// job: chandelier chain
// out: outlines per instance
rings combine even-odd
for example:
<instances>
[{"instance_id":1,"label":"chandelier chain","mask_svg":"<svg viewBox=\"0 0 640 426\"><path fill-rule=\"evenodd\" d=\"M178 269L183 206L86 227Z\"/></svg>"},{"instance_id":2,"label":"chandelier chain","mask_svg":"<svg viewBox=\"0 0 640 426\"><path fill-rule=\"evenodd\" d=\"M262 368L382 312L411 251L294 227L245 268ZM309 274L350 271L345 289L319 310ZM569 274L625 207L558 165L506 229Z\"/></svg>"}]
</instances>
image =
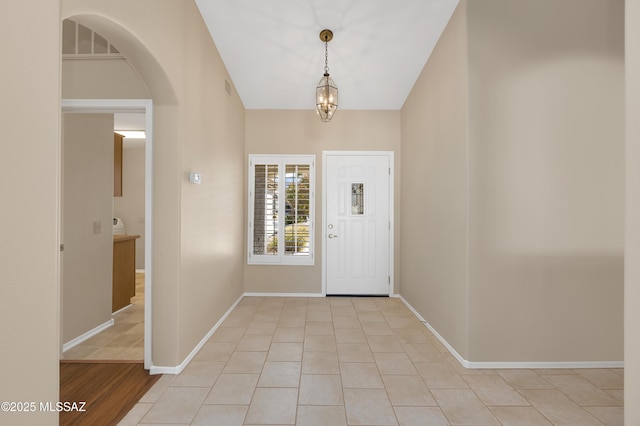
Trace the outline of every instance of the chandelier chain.
<instances>
[{"instance_id":1,"label":"chandelier chain","mask_svg":"<svg viewBox=\"0 0 640 426\"><path fill-rule=\"evenodd\" d=\"M329 70L328 65L328 43L325 39L325 66L324 68L325 74L328 74Z\"/></svg>"}]
</instances>

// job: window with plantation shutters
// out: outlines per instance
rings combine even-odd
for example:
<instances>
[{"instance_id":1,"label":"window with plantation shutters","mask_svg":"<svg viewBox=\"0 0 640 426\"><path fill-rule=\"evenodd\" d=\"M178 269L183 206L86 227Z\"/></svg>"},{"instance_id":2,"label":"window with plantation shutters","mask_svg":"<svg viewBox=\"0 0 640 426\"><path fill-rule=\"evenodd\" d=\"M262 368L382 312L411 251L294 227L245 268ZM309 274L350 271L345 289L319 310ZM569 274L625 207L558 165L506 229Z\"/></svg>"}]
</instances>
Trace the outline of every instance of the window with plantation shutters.
<instances>
[{"instance_id":1,"label":"window with plantation shutters","mask_svg":"<svg viewBox=\"0 0 640 426\"><path fill-rule=\"evenodd\" d=\"M314 204L315 156L267 155L249 155L249 184L248 263L253 264L273 264L312 265L314 261L313 244Z\"/></svg>"}]
</instances>

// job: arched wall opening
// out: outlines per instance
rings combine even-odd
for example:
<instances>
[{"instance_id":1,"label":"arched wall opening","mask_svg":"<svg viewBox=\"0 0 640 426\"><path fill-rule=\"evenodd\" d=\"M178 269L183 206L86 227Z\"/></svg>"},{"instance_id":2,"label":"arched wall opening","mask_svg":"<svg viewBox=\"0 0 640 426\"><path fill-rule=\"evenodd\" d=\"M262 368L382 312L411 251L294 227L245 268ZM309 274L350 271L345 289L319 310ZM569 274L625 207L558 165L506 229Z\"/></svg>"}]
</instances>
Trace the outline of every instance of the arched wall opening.
<instances>
[{"instance_id":1,"label":"arched wall opening","mask_svg":"<svg viewBox=\"0 0 640 426\"><path fill-rule=\"evenodd\" d=\"M125 99L128 93L100 93L99 99L93 94L86 95L74 93L74 99L63 99L62 109L66 112L142 112L146 113L147 145L145 157L146 180L145 197L145 231L147 242L145 249L147 262L145 274L145 368L152 369L153 365L165 365L174 363L176 332L169 324L176 322L176 308L175 303L179 270L179 260L180 234L169 230L179 229L179 199L180 195L179 179L171 179L171 170L179 176L178 148L175 142L178 131L178 106L176 93L165 71L148 47L131 31L109 18L92 14L70 14L62 19L70 19L91 29L117 47L145 87L150 99L139 99L140 92L133 94L137 99ZM153 315L154 310L162 315Z\"/></svg>"},{"instance_id":2,"label":"arched wall opening","mask_svg":"<svg viewBox=\"0 0 640 426\"><path fill-rule=\"evenodd\" d=\"M237 91L195 3L167 0L141 1L63 0L60 18L72 20L94 31L107 40L127 59L137 75L136 96L131 92L129 98L140 98L139 93L148 93L153 102L153 306L153 372L179 373L194 356L227 311L244 292L244 222L238 219L244 209L246 112ZM203 177L200 185L189 182L189 173L196 171Z\"/></svg>"}]
</instances>

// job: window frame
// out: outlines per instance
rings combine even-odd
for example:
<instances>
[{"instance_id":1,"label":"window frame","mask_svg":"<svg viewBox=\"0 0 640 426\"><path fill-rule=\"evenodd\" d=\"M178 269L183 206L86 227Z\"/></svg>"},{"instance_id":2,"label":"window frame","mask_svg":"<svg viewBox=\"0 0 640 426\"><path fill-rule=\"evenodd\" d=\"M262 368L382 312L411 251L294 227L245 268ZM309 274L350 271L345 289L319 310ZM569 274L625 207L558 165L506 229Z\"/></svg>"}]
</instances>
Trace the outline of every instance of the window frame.
<instances>
[{"instance_id":1,"label":"window frame","mask_svg":"<svg viewBox=\"0 0 640 426\"><path fill-rule=\"evenodd\" d=\"M314 266L315 260L315 155L306 155L248 154L248 176L247 239L247 264L254 265L301 265ZM309 234L308 255L285 255L284 233L277 232L278 250L277 254L254 254L254 224L255 202L254 198L255 192L255 166L266 164L278 166L278 182L286 182L286 167L293 165L309 165L309 216L308 220ZM278 209L278 230L285 229L286 203L286 185L278 185L277 191L278 199L277 203Z\"/></svg>"}]
</instances>

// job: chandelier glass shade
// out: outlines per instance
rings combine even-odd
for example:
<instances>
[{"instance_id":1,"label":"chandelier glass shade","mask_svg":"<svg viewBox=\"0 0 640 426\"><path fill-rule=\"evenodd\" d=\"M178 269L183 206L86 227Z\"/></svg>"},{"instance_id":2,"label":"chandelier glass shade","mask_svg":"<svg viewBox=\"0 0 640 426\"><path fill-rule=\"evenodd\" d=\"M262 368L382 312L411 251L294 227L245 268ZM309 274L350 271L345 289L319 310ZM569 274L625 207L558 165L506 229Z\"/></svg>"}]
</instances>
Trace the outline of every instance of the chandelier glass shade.
<instances>
[{"instance_id":1,"label":"chandelier glass shade","mask_svg":"<svg viewBox=\"0 0 640 426\"><path fill-rule=\"evenodd\" d=\"M328 65L328 42L333 38L333 33L329 30L325 29L320 34L320 38L325 44L325 71L316 88L316 112L320 117L322 122L329 122L333 116L338 107L338 89L332 78L330 77Z\"/></svg>"}]
</instances>

